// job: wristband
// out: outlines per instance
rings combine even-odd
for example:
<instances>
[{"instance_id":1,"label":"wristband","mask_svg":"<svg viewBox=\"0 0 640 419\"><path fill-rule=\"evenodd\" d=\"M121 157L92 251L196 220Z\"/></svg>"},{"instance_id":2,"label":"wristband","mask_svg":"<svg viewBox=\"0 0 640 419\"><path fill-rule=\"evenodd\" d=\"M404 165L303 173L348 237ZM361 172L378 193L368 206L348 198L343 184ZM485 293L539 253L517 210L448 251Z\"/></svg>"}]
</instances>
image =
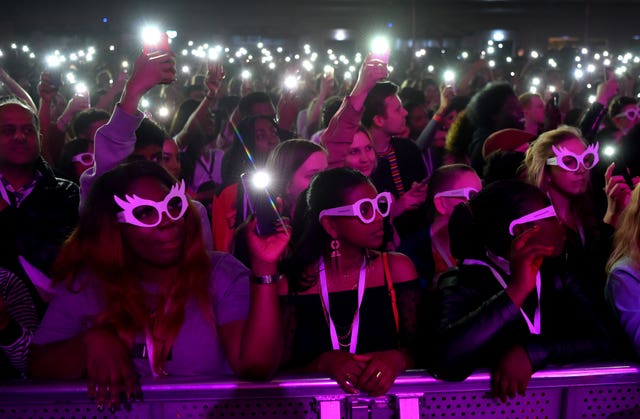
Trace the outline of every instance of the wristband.
<instances>
[{"instance_id":1,"label":"wristband","mask_svg":"<svg viewBox=\"0 0 640 419\"><path fill-rule=\"evenodd\" d=\"M261 276L251 275L250 278L251 283L255 284L262 285L274 284L279 281L280 277L280 273L275 273L277 274L269 275L263 275Z\"/></svg>"},{"instance_id":2,"label":"wristband","mask_svg":"<svg viewBox=\"0 0 640 419\"><path fill-rule=\"evenodd\" d=\"M437 122L440 123L444 122L443 121L444 116L440 114L437 113L433 115L432 119Z\"/></svg>"}]
</instances>

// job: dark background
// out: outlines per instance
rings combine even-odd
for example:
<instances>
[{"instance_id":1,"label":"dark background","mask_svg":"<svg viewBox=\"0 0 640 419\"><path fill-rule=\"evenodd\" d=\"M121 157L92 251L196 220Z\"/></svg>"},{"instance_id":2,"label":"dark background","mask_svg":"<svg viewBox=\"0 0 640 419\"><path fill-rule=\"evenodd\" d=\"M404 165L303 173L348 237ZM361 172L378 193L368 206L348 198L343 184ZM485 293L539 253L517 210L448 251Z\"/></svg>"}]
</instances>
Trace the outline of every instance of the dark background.
<instances>
[{"instance_id":1,"label":"dark background","mask_svg":"<svg viewBox=\"0 0 640 419\"><path fill-rule=\"evenodd\" d=\"M106 37L122 41L137 35L138 28L146 21L155 22L178 31L180 38L191 37L198 39L217 36L226 40L232 36L277 39L299 42L310 40L330 41L333 29L342 28L350 30L352 39L360 40L376 31L387 29L397 38L419 40L418 45L431 41L444 46L448 43L459 45L472 44L475 38L483 38L486 32L497 28L511 31L509 36L523 47L546 47L550 38L587 45L614 47L634 47L640 44L633 36L640 35L640 0L511 0L507 1L473 0L281 0L274 1L242 0L153 1L125 0L100 1L86 0L46 1L42 0L3 0L0 15L0 40L19 39L43 39L57 35L100 38ZM108 17L108 23L102 23L102 17Z\"/></svg>"}]
</instances>

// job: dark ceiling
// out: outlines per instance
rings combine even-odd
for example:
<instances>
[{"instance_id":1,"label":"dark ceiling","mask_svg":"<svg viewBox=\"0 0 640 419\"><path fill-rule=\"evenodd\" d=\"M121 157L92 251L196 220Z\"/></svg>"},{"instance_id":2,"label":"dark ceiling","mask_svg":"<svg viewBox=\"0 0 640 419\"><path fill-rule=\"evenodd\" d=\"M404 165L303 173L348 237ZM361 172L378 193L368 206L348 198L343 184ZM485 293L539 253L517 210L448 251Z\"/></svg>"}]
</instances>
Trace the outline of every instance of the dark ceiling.
<instances>
[{"instance_id":1,"label":"dark ceiling","mask_svg":"<svg viewBox=\"0 0 640 419\"><path fill-rule=\"evenodd\" d=\"M532 45L546 43L549 37L567 36L608 42L615 44L629 43L640 31L637 25L637 18L640 14L640 0L617 1L613 0L516 0L504 1L480 0L216 0L179 1L159 0L154 1L124 0L99 1L93 0L73 0L53 2L49 0L25 0L4 4L0 20L0 36L30 36L35 32L46 34L121 36L133 32L144 21L158 21L189 37L201 37L219 34L225 36L231 35L310 39L329 38L331 30L339 28L350 29L355 39L392 25L393 34L403 38L433 39L473 37L492 29L513 30L520 43ZM102 17L108 17L109 23L102 23Z\"/></svg>"}]
</instances>

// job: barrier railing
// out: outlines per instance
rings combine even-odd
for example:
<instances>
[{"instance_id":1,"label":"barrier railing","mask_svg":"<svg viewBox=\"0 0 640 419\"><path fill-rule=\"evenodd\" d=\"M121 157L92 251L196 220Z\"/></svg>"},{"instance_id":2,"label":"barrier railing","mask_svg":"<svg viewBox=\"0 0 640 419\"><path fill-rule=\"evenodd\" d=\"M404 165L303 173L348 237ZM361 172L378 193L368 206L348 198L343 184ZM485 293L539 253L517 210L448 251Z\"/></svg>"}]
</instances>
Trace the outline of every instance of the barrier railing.
<instances>
[{"instance_id":1,"label":"barrier railing","mask_svg":"<svg viewBox=\"0 0 640 419\"><path fill-rule=\"evenodd\" d=\"M387 396L372 398L361 395L345 395L335 382L327 378L303 376L281 376L269 382L249 382L226 379L219 380L186 378L168 378L143 380L144 401L134 403L129 411L122 409L114 414L107 411L99 412L87 398L84 382L7 382L0 384L0 418L9 419L46 418L67 419L119 417L124 418L328 418L362 419L395 418L406 419L429 418L588 418L619 417L640 418L640 367L635 365L616 365L606 364L543 370L534 374L525 395L503 403L494 400L487 394L490 384L489 372L478 372L462 382L455 383L438 381L423 371L412 371L399 376Z\"/></svg>"}]
</instances>

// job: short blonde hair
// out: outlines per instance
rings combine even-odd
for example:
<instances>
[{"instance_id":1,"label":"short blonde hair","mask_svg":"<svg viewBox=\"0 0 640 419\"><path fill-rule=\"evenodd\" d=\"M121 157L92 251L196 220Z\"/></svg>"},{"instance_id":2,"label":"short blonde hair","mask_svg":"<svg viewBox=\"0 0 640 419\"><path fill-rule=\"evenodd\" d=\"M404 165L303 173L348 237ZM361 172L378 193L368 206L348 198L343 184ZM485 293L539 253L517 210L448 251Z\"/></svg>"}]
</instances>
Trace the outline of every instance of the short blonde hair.
<instances>
[{"instance_id":1,"label":"short blonde hair","mask_svg":"<svg viewBox=\"0 0 640 419\"><path fill-rule=\"evenodd\" d=\"M575 138L587 145L586 141L582 137L581 133L578 129L568 126L562 126L554 130L548 131L540 135L530 146L526 153L525 164L528 174L528 181L542 190L546 192L544 181L544 175L547 169L547 159L554 156L552 146L556 145L568 139Z\"/></svg>"}]
</instances>

